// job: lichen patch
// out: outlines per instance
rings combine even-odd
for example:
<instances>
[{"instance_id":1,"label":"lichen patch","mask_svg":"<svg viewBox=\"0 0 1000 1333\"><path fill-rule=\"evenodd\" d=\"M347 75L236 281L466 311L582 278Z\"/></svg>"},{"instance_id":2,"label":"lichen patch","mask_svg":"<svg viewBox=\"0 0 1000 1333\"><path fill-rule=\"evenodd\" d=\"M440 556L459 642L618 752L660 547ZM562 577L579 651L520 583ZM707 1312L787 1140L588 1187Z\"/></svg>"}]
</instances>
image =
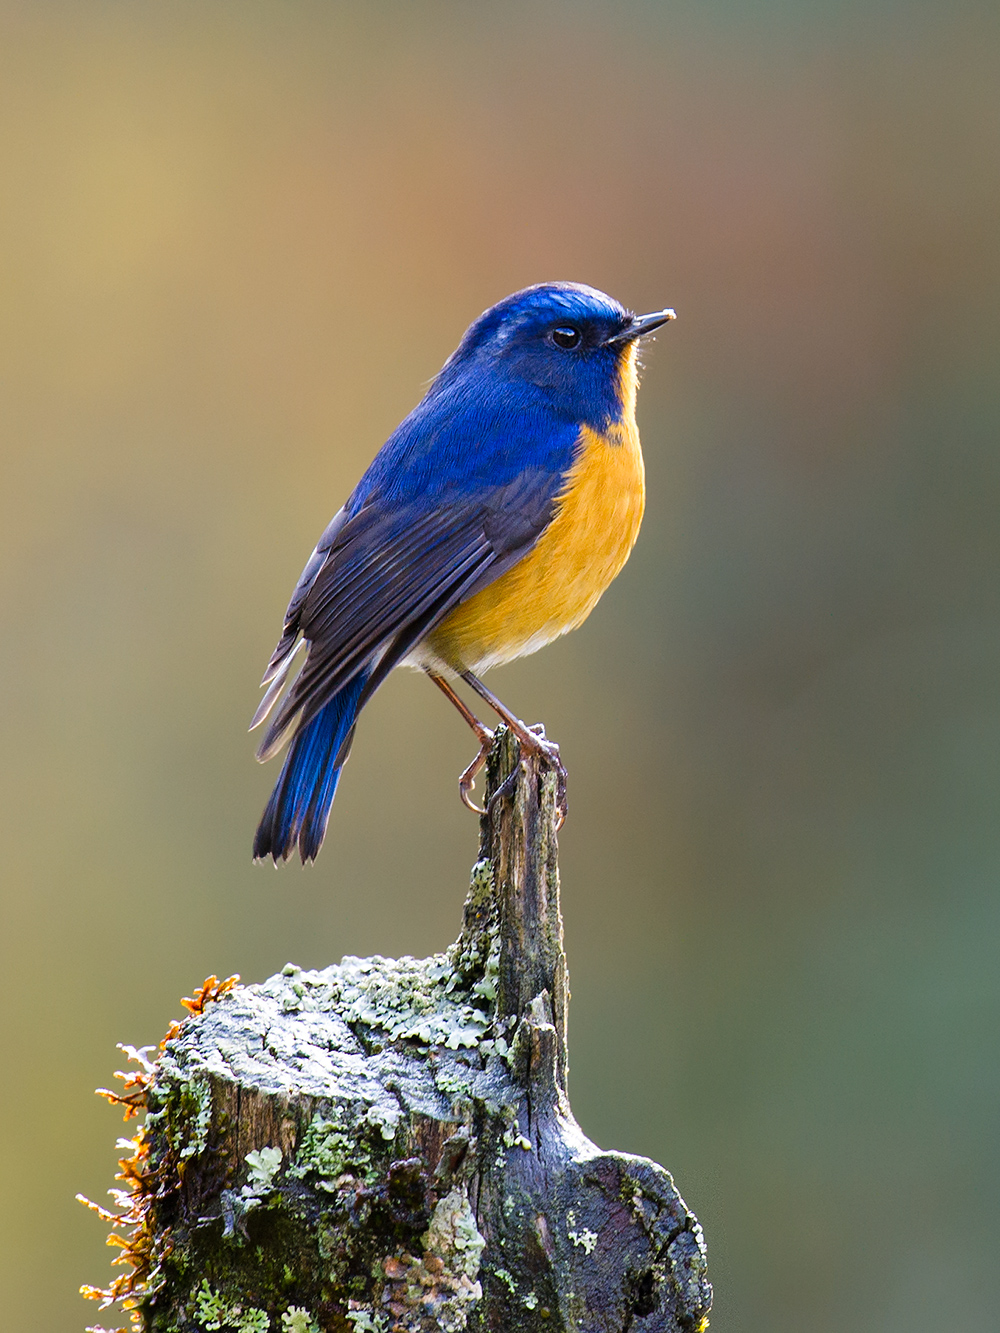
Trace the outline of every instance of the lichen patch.
<instances>
[{"instance_id":1,"label":"lichen patch","mask_svg":"<svg viewBox=\"0 0 1000 1333\"><path fill-rule=\"evenodd\" d=\"M423 1253L420 1259L406 1253L388 1257L383 1266L387 1280L382 1302L394 1321L389 1326L392 1333L460 1333L466 1326L473 1309L483 1296L478 1277L485 1240L479 1231L464 1187L456 1187L438 1201L427 1230L422 1237Z\"/></svg>"}]
</instances>

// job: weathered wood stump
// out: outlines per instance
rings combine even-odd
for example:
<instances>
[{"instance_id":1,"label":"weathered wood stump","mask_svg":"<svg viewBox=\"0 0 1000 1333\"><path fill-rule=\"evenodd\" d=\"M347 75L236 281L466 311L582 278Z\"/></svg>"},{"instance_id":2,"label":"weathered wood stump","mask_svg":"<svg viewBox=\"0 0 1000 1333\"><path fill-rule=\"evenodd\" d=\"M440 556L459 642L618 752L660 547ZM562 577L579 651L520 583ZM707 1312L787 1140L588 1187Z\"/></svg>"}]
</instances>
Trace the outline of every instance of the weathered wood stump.
<instances>
[{"instance_id":1,"label":"weathered wood stump","mask_svg":"<svg viewBox=\"0 0 1000 1333\"><path fill-rule=\"evenodd\" d=\"M599 1151L574 1122L566 1092L568 987L559 904L554 773L519 763L515 741L500 732L488 766L487 808L460 937L448 952L423 960L349 957L319 972L288 966L264 984L233 988L190 1018L164 1045L142 1089L148 1114L134 1170L131 1306L134 1322L151 1333L230 1329L243 1333L432 1333L467 1329L525 1333L664 1333L705 1328L711 1299L701 1231L664 1169L645 1158Z\"/></svg>"}]
</instances>

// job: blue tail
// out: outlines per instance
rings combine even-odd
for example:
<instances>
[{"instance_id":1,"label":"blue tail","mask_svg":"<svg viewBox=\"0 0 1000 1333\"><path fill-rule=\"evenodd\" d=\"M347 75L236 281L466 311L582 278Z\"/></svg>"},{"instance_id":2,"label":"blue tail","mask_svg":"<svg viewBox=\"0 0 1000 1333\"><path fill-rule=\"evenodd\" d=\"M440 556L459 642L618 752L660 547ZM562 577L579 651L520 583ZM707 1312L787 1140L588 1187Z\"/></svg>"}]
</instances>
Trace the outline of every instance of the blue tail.
<instances>
[{"instance_id":1,"label":"blue tail","mask_svg":"<svg viewBox=\"0 0 1000 1333\"><path fill-rule=\"evenodd\" d=\"M288 859L297 844L302 862L314 860L322 844L346 752L358 713L359 698L368 678L366 671L354 678L321 709L294 737L279 778L269 800L255 835L253 854L255 860L271 857L275 862Z\"/></svg>"}]
</instances>

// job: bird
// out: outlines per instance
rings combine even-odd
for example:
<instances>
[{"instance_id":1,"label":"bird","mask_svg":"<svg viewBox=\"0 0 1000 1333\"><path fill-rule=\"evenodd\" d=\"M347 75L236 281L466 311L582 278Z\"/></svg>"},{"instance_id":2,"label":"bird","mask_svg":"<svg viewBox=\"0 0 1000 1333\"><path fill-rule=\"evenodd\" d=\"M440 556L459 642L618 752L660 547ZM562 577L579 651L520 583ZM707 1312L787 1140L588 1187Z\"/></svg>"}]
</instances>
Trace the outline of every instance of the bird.
<instances>
[{"instance_id":1,"label":"bird","mask_svg":"<svg viewBox=\"0 0 1000 1333\"><path fill-rule=\"evenodd\" d=\"M635 415L639 340L676 317L672 308L638 316L610 296L583 283L553 282L530 286L504 298L474 320L415 408L392 433L319 539L291 595L279 640L262 679L263 696L250 730L270 719L256 756L264 762L291 741L284 764L255 833L253 859L285 862L297 849L303 864L315 860L324 839L332 805L360 711L395 666L423 670L458 709L479 740L479 753L460 778L460 797L474 810L471 791L493 735L453 688L463 680L515 734L522 756L559 764L558 747L509 711L479 677L491 668L529 654L582 623L626 561L639 531L645 503L644 467Z\"/></svg>"}]
</instances>

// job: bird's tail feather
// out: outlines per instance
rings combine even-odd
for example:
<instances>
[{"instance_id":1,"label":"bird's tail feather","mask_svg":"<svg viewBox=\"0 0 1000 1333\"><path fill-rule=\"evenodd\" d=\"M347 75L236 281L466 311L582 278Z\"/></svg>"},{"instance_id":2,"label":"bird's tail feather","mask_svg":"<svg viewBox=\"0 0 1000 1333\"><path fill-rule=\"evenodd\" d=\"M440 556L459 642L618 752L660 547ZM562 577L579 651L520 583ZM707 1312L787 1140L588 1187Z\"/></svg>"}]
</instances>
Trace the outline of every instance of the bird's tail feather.
<instances>
[{"instance_id":1,"label":"bird's tail feather","mask_svg":"<svg viewBox=\"0 0 1000 1333\"><path fill-rule=\"evenodd\" d=\"M303 863L316 858L324 837L341 770L347 758L359 708L358 703L370 673L362 671L350 681L294 736L280 775L263 814L255 836L253 852L255 860L271 857L274 861L287 860L297 845Z\"/></svg>"}]
</instances>

